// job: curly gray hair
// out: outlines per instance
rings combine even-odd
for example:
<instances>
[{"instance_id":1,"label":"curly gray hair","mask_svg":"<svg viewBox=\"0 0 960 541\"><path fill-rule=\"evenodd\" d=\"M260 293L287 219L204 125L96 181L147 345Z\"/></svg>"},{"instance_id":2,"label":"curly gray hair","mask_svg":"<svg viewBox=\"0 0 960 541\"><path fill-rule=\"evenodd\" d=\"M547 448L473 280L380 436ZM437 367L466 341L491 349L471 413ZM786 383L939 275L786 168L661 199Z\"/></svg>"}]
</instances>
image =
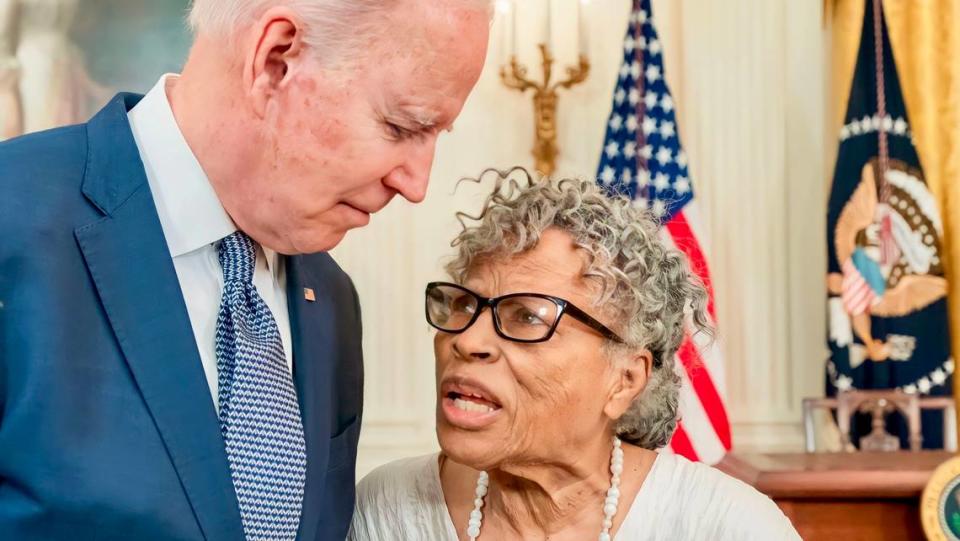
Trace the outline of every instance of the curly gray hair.
<instances>
[{"instance_id":1,"label":"curly gray hair","mask_svg":"<svg viewBox=\"0 0 960 541\"><path fill-rule=\"evenodd\" d=\"M463 228L450 245L459 251L445 269L453 279L462 283L474 267L488 258L516 255L533 248L545 230L555 228L566 232L588 257L583 276L600 285L594 305L603 307L621 323L619 332L626 344L606 343L605 350L612 360L624 353L644 348L652 352L654 360L650 381L625 414L617 420L615 432L623 440L648 449L657 449L667 444L677 425L680 378L676 370L675 354L683 339L688 315L695 330L713 336L706 313L708 297L704 287L688 267L685 257L678 251L665 247L658 238L658 223L647 210L634 206L626 196L609 196L594 181L577 179L544 179L538 182L524 168L516 167L508 171L486 170L478 179L464 179L480 182L491 173L497 174L496 184L478 215L456 214Z\"/></svg>"}]
</instances>

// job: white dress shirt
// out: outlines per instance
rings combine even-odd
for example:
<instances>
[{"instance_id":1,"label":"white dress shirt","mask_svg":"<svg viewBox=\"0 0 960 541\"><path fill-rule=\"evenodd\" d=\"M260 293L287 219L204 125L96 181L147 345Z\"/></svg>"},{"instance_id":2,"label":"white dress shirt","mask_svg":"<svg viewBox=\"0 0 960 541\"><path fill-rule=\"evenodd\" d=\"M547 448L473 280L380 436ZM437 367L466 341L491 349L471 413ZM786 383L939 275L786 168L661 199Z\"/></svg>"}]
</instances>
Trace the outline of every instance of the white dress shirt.
<instances>
[{"instance_id":1,"label":"white dress shirt","mask_svg":"<svg viewBox=\"0 0 960 541\"><path fill-rule=\"evenodd\" d=\"M147 178L184 298L192 328L214 404L218 409L218 368L215 347L216 328L223 286L223 277L217 250L218 242L238 229L224 209L201 166L180 131L169 103L166 91L167 83L178 76L167 73L127 115L143 163ZM273 250L258 248L254 280L255 287L271 311L278 325L288 366L292 370L292 350L283 261Z\"/></svg>"}]
</instances>

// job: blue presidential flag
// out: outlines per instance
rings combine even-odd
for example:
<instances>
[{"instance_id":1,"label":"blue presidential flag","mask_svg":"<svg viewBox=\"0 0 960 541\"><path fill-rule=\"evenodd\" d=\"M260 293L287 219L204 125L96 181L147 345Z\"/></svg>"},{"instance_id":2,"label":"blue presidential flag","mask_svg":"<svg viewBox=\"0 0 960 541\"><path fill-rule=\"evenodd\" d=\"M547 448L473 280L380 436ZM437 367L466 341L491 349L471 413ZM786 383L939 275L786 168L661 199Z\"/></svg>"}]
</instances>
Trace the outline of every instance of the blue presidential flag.
<instances>
[{"instance_id":1,"label":"blue presidential flag","mask_svg":"<svg viewBox=\"0 0 960 541\"><path fill-rule=\"evenodd\" d=\"M828 288L830 357L826 367L827 393L858 389L895 389L922 395L951 395L954 364L951 357L947 310L947 287L941 255L943 228L938 207L926 183L914 142L882 11L874 12L872 1L867 0L861 42L844 124L839 135L839 150L828 207ZM932 448L943 446L942 417L937 411L923 413L923 447ZM906 441L906 428L902 419L895 418L888 428ZM870 431L867 419L858 423L860 435Z\"/></svg>"}]
</instances>

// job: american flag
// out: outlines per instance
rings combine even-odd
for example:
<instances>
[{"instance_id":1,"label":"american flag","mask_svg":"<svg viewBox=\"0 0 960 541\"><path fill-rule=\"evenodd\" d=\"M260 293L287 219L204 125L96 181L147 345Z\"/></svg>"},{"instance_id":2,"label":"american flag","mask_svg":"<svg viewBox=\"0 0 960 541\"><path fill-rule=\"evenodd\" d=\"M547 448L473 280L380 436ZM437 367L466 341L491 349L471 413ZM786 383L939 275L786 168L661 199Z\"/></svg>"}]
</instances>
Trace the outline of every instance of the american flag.
<instances>
[{"instance_id":1,"label":"american flag","mask_svg":"<svg viewBox=\"0 0 960 541\"><path fill-rule=\"evenodd\" d=\"M649 208L664 224L661 234L662 240L686 254L693 269L707 287L710 297L708 311L711 318L715 318L713 295L708 267L703 248L704 237L698 224L694 194L689 176L687 156L681 147L672 99L664 77L662 46L653 24L650 0L635 0L624 45L624 52L598 171L598 180L611 192L627 194L639 205ZM723 400L724 384L723 362L717 345L699 333L689 331L677 354L683 380L680 398L681 420L670 444L673 451L690 459L712 464L717 463L731 447L731 432Z\"/></svg>"}]
</instances>

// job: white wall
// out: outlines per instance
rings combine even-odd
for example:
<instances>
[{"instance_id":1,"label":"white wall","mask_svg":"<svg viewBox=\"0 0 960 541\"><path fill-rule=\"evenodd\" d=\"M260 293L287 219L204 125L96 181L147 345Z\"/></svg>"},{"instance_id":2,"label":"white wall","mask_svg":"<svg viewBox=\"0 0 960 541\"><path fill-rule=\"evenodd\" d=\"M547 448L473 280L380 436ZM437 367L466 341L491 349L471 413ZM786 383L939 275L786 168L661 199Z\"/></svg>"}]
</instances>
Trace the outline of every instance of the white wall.
<instances>
[{"instance_id":1,"label":"white wall","mask_svg":"<svg viewBox=\"0 0 960 541\"><path fill-rule=\"evenodd\" d=\"M824 224L826 193L824 154L832 139L824 140L822 2L787 0L654 0L655 17L665 49L667 76L677 103L682 140L690 157L694 183L712 240L709 252L716 292L722 345L727 361L727 403L733 421L734 447L743 450L801 449L800 398L820 394L824 341L823 289L825 266ZM503 57L498 19L485 72L452 133L441 138L427 201L418 207L398 202L374 218L372 226L352 233L334 255L355 280L363 303L367 376L365 414L358 471L361 475L386 460L435 450L432 336L422 316L422 289L427 281L442 277L441 264L457 226L453 212L476 207L480 191L466 184L454 194L455 181L490 166L531 165L532 117L530 97L505 89L497 74ZM594 176L631 3L627 0L594 0L589 8L591 75L584 84L562 94L559 114L560 174ZM573 58L575 0L556 0L555 28L566 28L570 36L559 52ZM536 65L532 44L540 26L534 23L521 60ZM520 16L535 20L539 0L523 0Z\"/></svg>"}]
</instances>

